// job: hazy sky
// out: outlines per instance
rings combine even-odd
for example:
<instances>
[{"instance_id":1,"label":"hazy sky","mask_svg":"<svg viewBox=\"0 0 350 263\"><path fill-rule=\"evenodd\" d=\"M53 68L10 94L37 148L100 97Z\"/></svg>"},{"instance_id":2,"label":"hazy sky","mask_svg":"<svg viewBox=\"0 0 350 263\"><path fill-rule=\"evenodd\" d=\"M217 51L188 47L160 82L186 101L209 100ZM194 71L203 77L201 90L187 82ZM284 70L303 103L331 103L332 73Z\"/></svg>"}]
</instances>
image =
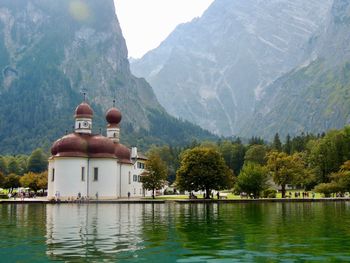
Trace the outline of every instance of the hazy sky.
<instances>
[{"instance_id":1,"label":"hazy sky","mask_svg":"<svg viewBox=\"0 0 350 263\"><path fill-rule=\"evenodd\" d=\"M178 24L190 21L195 17L201 16L202 14L214 0L114 0L118 17L124 36L126 40L129 53L129 57L139 58L148 51L158 46Z\"/></svg>"}]
</instances>

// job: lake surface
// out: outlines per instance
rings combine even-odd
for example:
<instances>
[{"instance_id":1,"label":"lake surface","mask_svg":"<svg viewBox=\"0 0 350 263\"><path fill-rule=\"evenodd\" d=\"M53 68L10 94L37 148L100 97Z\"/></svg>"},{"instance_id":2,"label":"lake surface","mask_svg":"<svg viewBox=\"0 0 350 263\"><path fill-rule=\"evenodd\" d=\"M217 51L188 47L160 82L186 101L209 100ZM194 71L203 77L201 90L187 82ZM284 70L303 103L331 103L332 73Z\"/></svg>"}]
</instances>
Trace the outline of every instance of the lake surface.
<instances>
[{"instance_id":1,"label":"lake surface","mask_svg":"<svg viewBox=\"0 0 350 263\"><path fill-rule=\"evenodd\" d=\"M328 203L288 203L202 204L68 204L51 205L27 204L0 204L0 262L171 262L337 262L350 261L350 202L330 202Z\"/></svg>"}]
</instances>

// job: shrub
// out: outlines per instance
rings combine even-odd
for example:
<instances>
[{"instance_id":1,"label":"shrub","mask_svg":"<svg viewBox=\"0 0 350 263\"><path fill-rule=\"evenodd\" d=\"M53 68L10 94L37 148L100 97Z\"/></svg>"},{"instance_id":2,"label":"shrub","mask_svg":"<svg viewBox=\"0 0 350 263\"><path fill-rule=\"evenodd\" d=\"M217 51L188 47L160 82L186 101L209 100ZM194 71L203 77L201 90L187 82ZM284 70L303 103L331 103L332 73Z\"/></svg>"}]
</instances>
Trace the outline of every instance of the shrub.
<instances>
[{"instance_id":1,"label":"shrub","mask_svg":"<svg viewBox=\"0 0 350 263\"><path fill-rule=\"evenodd\" d=\"M332 182L330 183L322 183L317 185L314 190L316 192L324 194L325 197L331 197L332 192L333 193L336 193L340 191L341 191L341 189L337 183Z\"/></svg>"},{"instance_id":2,"label":"shrub","mask_svg":"<svg viewBox=\"0 0 350 263\"><path fill-rule=\"evenodd\" d=\"M0 194L0 199L8 199L8 195L4 194Z\"/></svg>"},{"instance_id":3,"label":"shrub","mask_svg":"<svg viewBox=\"0 0 350 263\"><path fill-rule=\"evenodd\" d=\"M266 198L276 198L277 192L276 190L272 189L267 189L263 191L263 197Z\"/></svg>"}]
</instances>

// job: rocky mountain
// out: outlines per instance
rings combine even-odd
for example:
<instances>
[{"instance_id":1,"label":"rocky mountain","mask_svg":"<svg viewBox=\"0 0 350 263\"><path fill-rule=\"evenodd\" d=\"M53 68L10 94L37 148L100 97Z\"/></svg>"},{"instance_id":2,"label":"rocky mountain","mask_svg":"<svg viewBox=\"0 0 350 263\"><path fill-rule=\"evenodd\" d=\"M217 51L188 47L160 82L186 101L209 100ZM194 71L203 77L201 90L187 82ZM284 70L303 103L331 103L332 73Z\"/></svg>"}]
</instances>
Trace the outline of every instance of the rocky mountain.
<instances>
[{"instance_id":1,"label":"rocky mountain","mask_svg":"<svg viewBox=\"0 0 350 263\"><path fill-rule=\"evenodd\" d=\"M277 131L283 136L302 132L320 133L332 128L341 128L350 122L350 51L349 47L350 39L350 0L335 0L327 18L327 24L322 31L316 34L310 39L308 47L310 55L307 61L277 80L266 89L265 95L257 105L253 118L249 120L241 131L241 134L250 134L254 133L270 137Z\"/></svg>"},{"instance_id":2,"label":"rocky mountain","mask_svg":"<svg viewBox=\"0 0 350 263\"><path fill-rule=\"evenodd\" d=\"M105 131L104 111L111 106L113 98L123 114L121 131L124 142L135 145L142 146L151 143L184 143L196 138L210 138L211 134L195 126L169 116L159 104L149 84L143 79L134 77L130 72L126 45L115 12L113 0L25 0L1 0L0 8L0 153L10 153L29 152L39 145L48 148L54 139L64 134L65 130L72 131L74 109L82 100L81 91L87 92L89 101L95 110L94 127L97 133L100 127Z\"/></svg>"},{"instance_id":3,"label":"rocky mountain","mask_svg":"<svg viewBox=\"0 0 350 263\"><path fill-rule=\"evenodd\" d=\"M253 115L256 104L264 96L266 87L284 74L301 64L309 54L309 39L327 23L326 19L333 0L229 0L216 0L201 17L177 27L159 47L151 51L140 59L132 62L131 69L136 76L146 78L154 89L157 97L166 110L172 114L195 123L218 134L227 135L236 134L249 126L246 121Z\"/></svg>"}]
</instances>

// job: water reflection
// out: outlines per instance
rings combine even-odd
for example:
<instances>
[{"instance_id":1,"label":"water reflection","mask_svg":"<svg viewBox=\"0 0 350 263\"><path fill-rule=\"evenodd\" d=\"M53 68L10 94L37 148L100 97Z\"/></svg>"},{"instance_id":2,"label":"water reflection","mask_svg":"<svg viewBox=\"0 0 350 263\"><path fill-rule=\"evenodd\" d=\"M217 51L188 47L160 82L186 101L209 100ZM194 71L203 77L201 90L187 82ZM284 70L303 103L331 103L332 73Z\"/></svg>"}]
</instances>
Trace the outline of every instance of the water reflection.
<instances>
[{"instance_id":1,"label":"water reflection","mask_svg":"<svg viewBox=\"0 0 350 263\"><path fill-rule=\"evenodd\" d=\"M116 205L102 204L79 205L75 204L67 205L47 205L47 238L48 250L47 254L51 257L66 257L70 258L77 257L92 257L97 258L102 255L103 259L109 255L113 256L124 251L131 254L136 250L143 248L142 241L142 216L145 206L135 204L131 205L125 204Z\"/></svg>"},{"instance_id":2,"label":"water reflection","mask_svg":"<svg viewBox=\"0 0 350 263\"><path fill-rule=\"evenodd\" d=\"M256 204L101 204L78 205L74 204L46 205L46 234L47 254L51 260L63 260L67 262L81 261L87 258L95 261L172 262L206 262L210 261L221 262L235 260L242 262L263 261L261 262L299 261L350 260L350 254L347 249L350 244L350 208L349 203L284 203Z\"/></svg>"}]
</instances>

